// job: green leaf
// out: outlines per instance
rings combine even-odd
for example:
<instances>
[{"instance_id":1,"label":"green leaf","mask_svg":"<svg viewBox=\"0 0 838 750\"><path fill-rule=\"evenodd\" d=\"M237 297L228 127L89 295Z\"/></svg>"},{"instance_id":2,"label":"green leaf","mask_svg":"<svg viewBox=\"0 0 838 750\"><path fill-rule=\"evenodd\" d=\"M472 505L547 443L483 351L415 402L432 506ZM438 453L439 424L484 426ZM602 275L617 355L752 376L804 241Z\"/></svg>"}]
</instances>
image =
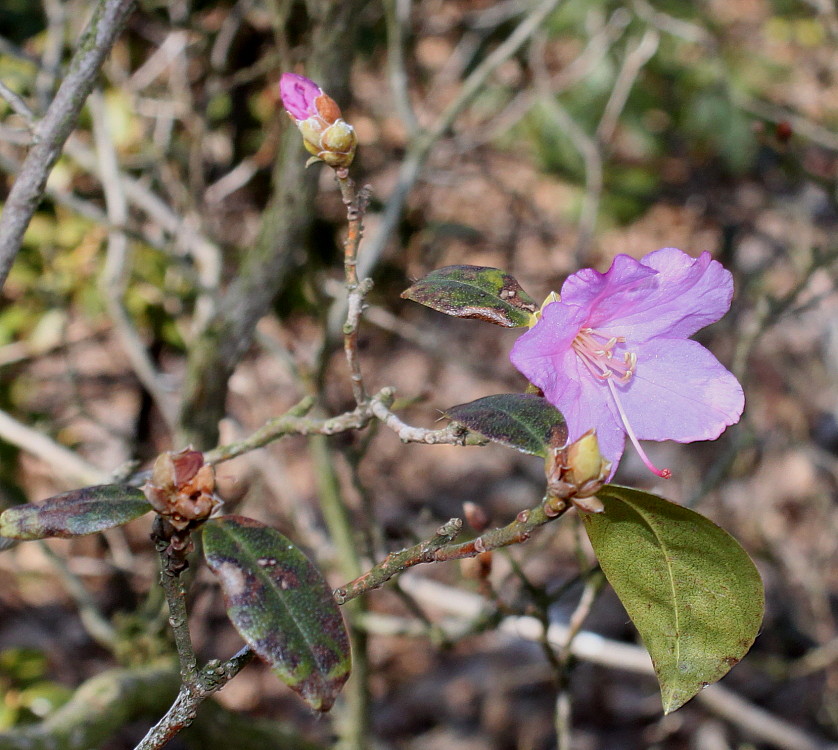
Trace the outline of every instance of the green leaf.
<instances>
[{"instance_id":1,"label":"green leaf","mask_svg":"<svg viewBox=\"0 0 838 750\"><path fill-rule=\"evenodd\" d=\"M720 679L747 653L759 630L764 610L763 587L758 572L747 554L730 535L700 514L645 492L608 484L596 496L606 505L603 513L581 515L590 540L604 573L639 632L651 656L660 686L665 714L682 706L704 687Z\"/></svg>"},{"instance_id":2,"label":"green leaf","mask_svg":"<svg viewBox=\"0 0 838 750\"><path fill-rule=\"evenodd\" d=\"M537 305L523 289L515 278L498 269L478 266L456 265L435 270L402 293L402 298L409 299L451 316L478 319L508 328L528 326L532 313L538 309Z\"/></svg>"},{"instance_id":3,"label":"green leaf","mask_svg":"<svg viewBox=\"0 0 838 750\"><path fill-rule=\"evenodd\" d=\"M546 457L548 449L563 446L567 438L567 428L562 414L544 398L528 394L499 394L486 397L464 404L452 407L445 412L446 416L493 441L525 453Z\"/></svg>"},{"instance_id":4,"label":"green leaf","mask_svg":"<svg viewBox=\"0 0 838 750\"><path fill-rule=\"evenodd\" d=\"M327 583L307 557L279 532L256 521L242 516L228 516L208 521L203 528L204 552L208 565L220 580L229 618L240 634L256 653L269 664L276 675L294 690L315 710L328 711L350 674L351 658L348 635L340 612Z\"/></svg>"},{"instance_id":5,"label":"green leaf","mask_svg":"<svg viewBox=\"0 0 838 750\"><path fill-rule=\"evenodd\" d=\"M127 485L100 485L75 490L49 498L42 503L13 506L0 514L0 536L18 540L31 540L52 537L67 538L89 534L122 525L149 512L151 507L141 490Z\"/></svg>"}]
</instances>

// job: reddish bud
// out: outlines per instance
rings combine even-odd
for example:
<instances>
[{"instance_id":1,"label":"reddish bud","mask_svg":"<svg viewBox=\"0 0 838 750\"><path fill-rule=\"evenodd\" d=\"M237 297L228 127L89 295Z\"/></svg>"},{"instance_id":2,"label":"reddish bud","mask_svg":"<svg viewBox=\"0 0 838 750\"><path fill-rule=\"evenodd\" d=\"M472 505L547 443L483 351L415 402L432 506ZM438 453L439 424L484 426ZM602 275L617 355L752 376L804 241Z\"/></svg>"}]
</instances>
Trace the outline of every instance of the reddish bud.
<instances>
[{"instance_id":1,"label":"reddish bud","mask_svg":"<svg viewBox=\"0 0 838 750\"><path fill-rule=\"evenodd\" d=\"M161 454L155 462L151 478L142 489L148 500L157 513L167 519L175 529L182 530L191 524L206 520L221 505L221 500L215 494L215 478L212 466L204 463L202 453L188 448L178 452L168 452Z\"/></svg>"}]
</instances>

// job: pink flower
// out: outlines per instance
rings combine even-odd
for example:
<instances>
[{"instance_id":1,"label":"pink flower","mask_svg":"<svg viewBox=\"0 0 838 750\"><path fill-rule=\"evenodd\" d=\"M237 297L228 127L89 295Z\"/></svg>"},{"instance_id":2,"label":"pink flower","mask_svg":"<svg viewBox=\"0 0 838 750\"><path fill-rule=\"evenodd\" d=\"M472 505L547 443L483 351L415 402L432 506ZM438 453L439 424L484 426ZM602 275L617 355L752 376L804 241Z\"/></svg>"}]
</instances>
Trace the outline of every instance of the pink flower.
<instances>
[{"instance_id":1,"label":"pink flower","mask_svg":"<svg viewBox=\"0 0 838 750\"><path fill-rule=\"evenodd\" d=\"M564 283L560 299L544 306L539 321L515 343L510 355L513 364L564 414L569 430L568 443L576 440L591 428L595 429L603 456L617 466L628 435L646 465L659 476L669 477L671 472L653 467L637 439L685 442L714 439L740 418L745 399L739 382L707 349L687 337L724 316L730 306L733 290L732 275L705 252L697 260L674 248L665 248L648 254L641 261L619 254L605 274L586 268L570 276Z\"/></svg>"}]
</instances>

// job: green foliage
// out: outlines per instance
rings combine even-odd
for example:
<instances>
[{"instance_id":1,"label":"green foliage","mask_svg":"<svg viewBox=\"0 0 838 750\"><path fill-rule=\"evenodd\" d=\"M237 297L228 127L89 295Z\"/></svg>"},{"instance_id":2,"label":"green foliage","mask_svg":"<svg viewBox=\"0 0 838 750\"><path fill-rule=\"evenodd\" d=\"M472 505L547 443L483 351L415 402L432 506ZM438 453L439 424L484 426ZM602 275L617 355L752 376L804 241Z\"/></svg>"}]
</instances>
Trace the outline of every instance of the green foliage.
<instances>
[{"instance_id":1,"label":"green foliage","mask_svg":"<svg viewBox=\"0 0 838 750\"><path fill-rule=\"evenodd\" d=\"M524 453L546 457L550 449L563 446L567 438L567 428L562 414L544 398L528 394L498 394L453 407L446 411L446 416L493 441Z\"/></svg>"},{"instance_id":2,"label":"green foliage","mask_svg":"<svg viewBox=\"0 0 838 750\"><path fill-rule=\"evenodd\" d=\"M761 626L764 607L763 589L759 574L747 554L729 534L699 514L649 493L608 484L597 495L606 508L603 513L582 515L588 536L603 570L641 636L651 656L661 688L664 712L668 713L680 707L704 687L720 679L747 653Z\"/></svg>"},{"instance_id":3,"label":"green foliage","mask_svg":"<svg viewBox=\"0 0 838 750\"><path fill-rule=\"evenodd\" d=\"M523 327L528 325L537 306L530 296L525 292L515 278L498 269L479 266L455 265L435 270L403 292L401 296L453 317L477 319L505 327Z\"/></svg>"},{"instance_id":4,"label":"green foliage","mask_svg":"<svg viewBox=\"0 0 838 750\"><path fill-rule=\"evenodd\" d=\"M256 653L270 665L275 674L294 690L315 710L328 711L349 675L351 662L348 634L330 588L317 569L300 550L278 531L243 516L228 516L207 522L203 529L204 553L209 566L219 579L224 595L228 616L240 634Z\"/></svg>"},{"instance_id":5,"label":"green foliage","mask_svg":"<svg viewBox=\"0 0 838 750\"><path fill-rule=\"evenodd\" d=\"M70 689L47 679L48 667L48 660L45 654L38 650L26 648L15 648L0 652L0 695L4 696L0 704L0 731L4 731L16 726L33 723L64 704L73 693Z\"/></svg>"},{"instance_id":6,"label":"green foliage","mask_svg":"<svg viewBox=\"0 0 838 750\"><path fill-rule=\"evenodd\" d=\"M100 485L75 490L49 498L39 505L27 504L9 508L0 515L0 536L26 541L51 537L67 538L89 534L122 525L149 512L151 508L142 491L137 488L123 485Z\"/></svg>"}]
</instances>

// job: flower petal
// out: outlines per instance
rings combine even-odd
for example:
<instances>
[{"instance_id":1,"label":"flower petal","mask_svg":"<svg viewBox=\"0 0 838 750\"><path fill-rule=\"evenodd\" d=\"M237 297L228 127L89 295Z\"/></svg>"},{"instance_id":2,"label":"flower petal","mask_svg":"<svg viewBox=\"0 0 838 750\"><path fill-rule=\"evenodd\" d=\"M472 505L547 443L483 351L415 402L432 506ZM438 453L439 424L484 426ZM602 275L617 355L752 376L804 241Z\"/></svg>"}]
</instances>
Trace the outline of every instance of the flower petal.
<instances>
[{"instance_id":1,"label":"flower petal","mask_svg":"<svg viewBox=\"0 0 838 750\"><path fill-rule=\"evenodd\" d=\"M632 261L654 273L641 280L629 281L638 277L637 269L631 267L628 256L618 256L599 284L580 289L585 280L578 273L569 278L565 286L573 280L568 290L562 289L563 299L574 304L590 304L592 308L587 325L599 329L611 336L624 337L630 342L644 341L656 336L671 338L685 338L722 317L729 308L733 292L732 275L706 252L696 259L675 248L665 248L649 254L640 262ZM579 302L583 296L588 298L588 302Z\"/></svg>"},{"instance_id":2,"label":"flower petal","mask_svg":"<svg viewBox=\"0 0 838 750\"><path fill-rule=\"evenodd\" d=\"M288 112L297 120L304 120L317 114L315 99L323 93L320 87L308 78L294 73L284 73L280 79L280 93L283 105Z\"/></svg>"},{"instance_id":3,"label":"flower petal","mask_svg":"<svg viewBox=\"0 0 838 750\"><path fill-rule=\"evenodd\" d=\"M658 339L636 349L637 364L634 376L626 386L618 386L624 410L631 425L639 439L686 442L715 439L729 426L739 421L744 405L743 390L735 377L707 350L694 340Z\"/></svg>"},{"instance_id":4,"label":"flower petal","mask_svg":"<svg viewBox=\"0 0 838 750\"><path fill-rule=\"evenodd\" d=\"M629 256L621 254L615 257L609 270L603 274L589 268L580 270L566 279L562 287L561 296L562 302L583 307L591 311L584 325L591 327L599 327L623 315L626 311L642 304L647 296L649 287L655 283L656 271Z\"/></svg>"},{"instance_id":5,"label":"flower petal","mask_svg":"<svg viewBox=\"0 0 838 750\"><path fill-rule=\"evenodd\" d=\"M568 426L569 441L575 441L591 428L596 430L602 455L616 466L623 451L625 434L606 384L590 373L570 346L584 320L588 311L576 306L558 302L545 306L541 320L531 330L519 337L512 349L510 358L515 367L544 392L545 398L563 413Z\"/></svg>"}]
</instances>

